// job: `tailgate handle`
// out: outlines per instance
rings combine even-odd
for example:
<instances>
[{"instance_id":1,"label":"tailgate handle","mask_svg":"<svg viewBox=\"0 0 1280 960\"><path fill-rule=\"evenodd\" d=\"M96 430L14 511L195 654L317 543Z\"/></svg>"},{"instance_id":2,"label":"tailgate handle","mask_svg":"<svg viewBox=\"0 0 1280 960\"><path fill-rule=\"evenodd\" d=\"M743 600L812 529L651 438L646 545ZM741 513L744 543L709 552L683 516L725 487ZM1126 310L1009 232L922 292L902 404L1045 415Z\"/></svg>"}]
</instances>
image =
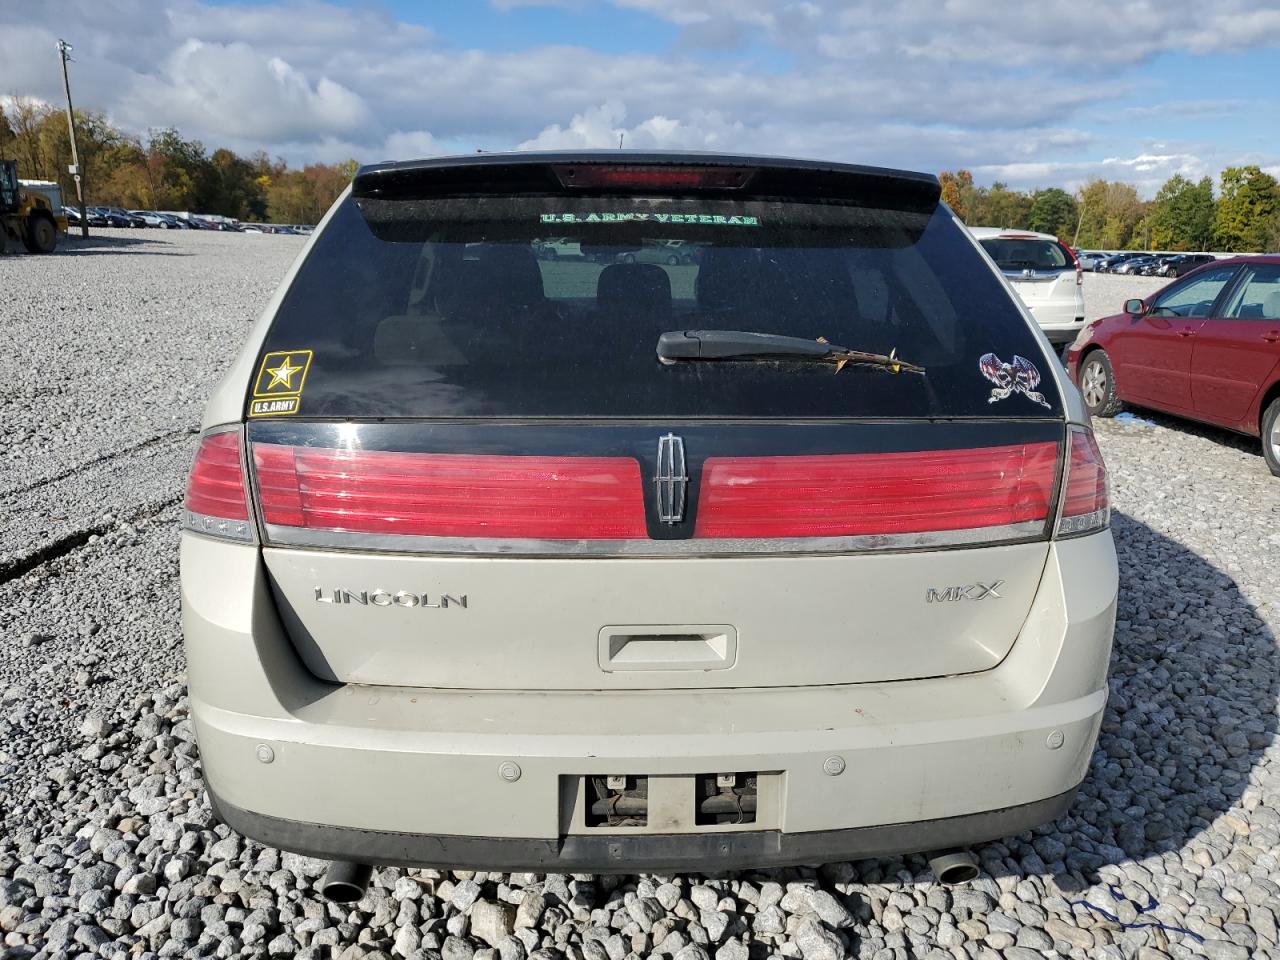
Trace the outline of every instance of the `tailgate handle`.
<instances>
[{"instance_id":1,"label":"tailgate handle","mask_svg":"<svg viewBox=\"0 0 1280 960\"><path fill-rule=\"evenodd\" d=\"M737 629L728 625L673 625L667 626L628 625L604 627L599 633L599 665L605 672L691 670L701 671L730 669L737 660Z\"/></svg>"}]
</instances>

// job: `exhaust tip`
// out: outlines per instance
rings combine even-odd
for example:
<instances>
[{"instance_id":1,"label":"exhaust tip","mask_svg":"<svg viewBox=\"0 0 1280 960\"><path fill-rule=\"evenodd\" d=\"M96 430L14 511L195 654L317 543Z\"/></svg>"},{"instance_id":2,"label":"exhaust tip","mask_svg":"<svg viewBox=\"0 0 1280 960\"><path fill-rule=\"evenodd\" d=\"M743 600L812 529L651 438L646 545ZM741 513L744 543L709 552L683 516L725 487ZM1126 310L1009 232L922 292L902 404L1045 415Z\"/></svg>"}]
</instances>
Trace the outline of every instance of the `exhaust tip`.
<instances>
[{"instance_id":1,"label":"exhaust tip","mask_svg":"<svg viewBox=\"0 0 1280 960\"><path fill-rule=\"evenodd\" d=\"M372 865L340 861L335 861L330 864L321 883L320 892L327 899L335 903L348 904L357 902L362 899L372 876Z\"/></svg>"},{"instance_id":2,"label":"exhaust tip","mask_svg":"<svg viewBox=\"0 0 1280 960\"><path fill-rule=\"evenodd\" d=\"M976 879L980 872L978 858L970 850L951 850L928 855L929 864L936 880L946 885L962 884Z\"/></svg>"}]
</instances>

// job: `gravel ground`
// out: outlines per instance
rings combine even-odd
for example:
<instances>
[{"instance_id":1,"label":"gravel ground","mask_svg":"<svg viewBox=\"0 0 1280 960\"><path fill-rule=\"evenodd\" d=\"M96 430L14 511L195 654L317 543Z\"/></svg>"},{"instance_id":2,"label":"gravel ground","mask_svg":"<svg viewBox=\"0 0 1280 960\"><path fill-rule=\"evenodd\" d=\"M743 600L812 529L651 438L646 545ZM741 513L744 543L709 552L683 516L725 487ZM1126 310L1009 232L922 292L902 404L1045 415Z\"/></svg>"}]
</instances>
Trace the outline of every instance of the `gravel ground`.
<instances>
[{"instance_id":1,"label":"gravel ground","mask_svg":"<svg viewBox=\"0 0 1280 960\"><path fill-rule=\"evenodd\" d=\"M1121 312L1125 300L1136 297L1144 298L1171 282L1162 278L1137 277L1117 274L1097 274L1086 272L1083 277L1086 312L1086 321Z\"/></svg>"},{"instance_id":2,"label":"gravel ground","mask_svg":"<svg viewBox=\"0 0 1280 960\"><path fill-rule=\"evenodd\" d=\"M629 955L722 960L876 958L1217 958L1280 957L1280 752L1277 747L1280 491L1252 441L1149 414L1097 425L1113 478L1123 584L1109 707L1089 776L1071 813L1041 831L985 846L981 879L951 890L933 883L920 857L713 877L589 877L381 871L359 905L326 904L314 891L323 865L243 840L211 822L186 709L176 581L177 505L201 400L228 360L226 343L239 337L301 245L295 237L106 232L58 257L5 260L0 315L8 351L0 361L0 495L6 514L0 549L0 956L384 958L622 960ZM1155 286L1143 279L1086 276L1092 316Z\"/></svg>"}]
</instances>

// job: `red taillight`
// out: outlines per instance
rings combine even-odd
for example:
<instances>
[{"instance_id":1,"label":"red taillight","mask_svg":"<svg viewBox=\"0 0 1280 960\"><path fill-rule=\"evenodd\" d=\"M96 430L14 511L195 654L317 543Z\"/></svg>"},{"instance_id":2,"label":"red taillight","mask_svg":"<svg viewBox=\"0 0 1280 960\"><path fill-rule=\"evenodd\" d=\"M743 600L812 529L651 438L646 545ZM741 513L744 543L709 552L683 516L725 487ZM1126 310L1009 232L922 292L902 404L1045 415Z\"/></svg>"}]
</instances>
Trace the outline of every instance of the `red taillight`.
<instances>
[{"instance_id":1,"label":"red taillight","mask_svg":"<svg viewBox=\"0 0 1280 960\"><path fill-rule=\"evenodd\" d=\"M723 167L693 167L650 165L586 164L556 167L556 173L564 187L601 188L605 187L639 189L739 189L745 185L752 173L751 169Z\"/></svg>"},{"instance_id":2,"label":"red taillight","mask_svg":"<svg viewBox=\"0 0 1280 960\"><path fill-rule=\"evenodd\" d=\"M969 529L1046 521L1057 462L1057 444L1045 442L1022 445L903 453L707 459L704 468L695 529L695 537L736 538L769 538L906 534Z\"/></svg>"},{"instance_id":3,"label":"red taillight","mask_svg":"<svg viewBox=\"0 0 1280 960\"><path fill-rule=\"evenodd\" d=\"M1058 242L1065 253L1069 255L1074 264L1077 284L1082 286L1083 280L1083 270L1082 265L1076 250L1068 245Z\"/></svg>"},{"instance_id":4,"label":"red taillight","mask_svg":"<svg viewBox=\"0 0 1280 960\"><path fill-rule=\"evenodd\" d=\"M1109 496L1107 471L1092 431L1079 427L1072 427L1069 432L1070 448L1062 494L1062 510L1057 532L1059 537L1077 535L1104 529L1109 521Z\"/></svg>"},{"instance_id":5,"label":"red taillight","mask_svg":"<svg viewBox=\"0 0 1280 960\"><path fill-rule=\"evenodd\" d=\"M240 451L240 436L235 430L207 435L201 438L188 481L184 505L184 527L198 532L240 540L251 540L252 536Z\"/></svg>"},{"instance_id":6,"label":"red taillight","mask_svg":"<svg viewBox=\"0 0 1280 960\"><path fill-rule=\"evenodd\" d=\"M518 538L563 540L644 539L647 535L639 462L630 458L465 455L348 450L256 443L252 446L263 521L269 525L338 531L444 537Z\"/></svg>"}]
</instances>

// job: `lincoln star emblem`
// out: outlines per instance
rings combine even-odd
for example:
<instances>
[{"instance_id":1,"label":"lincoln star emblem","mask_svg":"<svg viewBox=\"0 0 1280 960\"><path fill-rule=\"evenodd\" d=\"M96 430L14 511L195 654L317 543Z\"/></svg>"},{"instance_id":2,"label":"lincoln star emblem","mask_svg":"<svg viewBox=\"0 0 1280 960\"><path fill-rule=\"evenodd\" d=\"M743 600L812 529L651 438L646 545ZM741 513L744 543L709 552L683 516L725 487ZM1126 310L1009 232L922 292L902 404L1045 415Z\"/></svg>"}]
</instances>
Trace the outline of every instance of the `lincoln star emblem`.
<instances>
[{"instance_id":1,"label":"lincoln star emblem","mask_svg":"<svg viewBox=\"0 0 1280 960\"><path fill-rule=\"evenodd\" d=\"M995 385L987 402L992 403L1008 398L1011 394L1022 393L1034 402L1047 408L1051 405L1042 394L1035 391L1041 380L1040 372L1031 362L1015 354L1011 363L1002 362L994 353L987 353L980 358L979 364L981 373Z\"/></svg>"},{"instance_id":2,"label":"lincoln star emblem","mask_svg":"<svg viewBox=\"0 0 1280 960\"><path fill-rule=\"evenodd\" d=\"M657 468L654 480L656 491L658 517L663 523L674 524L683 521L688 480L683 442L680 437L669 433L658 440Z\"/></svg>"}]
</instances>

